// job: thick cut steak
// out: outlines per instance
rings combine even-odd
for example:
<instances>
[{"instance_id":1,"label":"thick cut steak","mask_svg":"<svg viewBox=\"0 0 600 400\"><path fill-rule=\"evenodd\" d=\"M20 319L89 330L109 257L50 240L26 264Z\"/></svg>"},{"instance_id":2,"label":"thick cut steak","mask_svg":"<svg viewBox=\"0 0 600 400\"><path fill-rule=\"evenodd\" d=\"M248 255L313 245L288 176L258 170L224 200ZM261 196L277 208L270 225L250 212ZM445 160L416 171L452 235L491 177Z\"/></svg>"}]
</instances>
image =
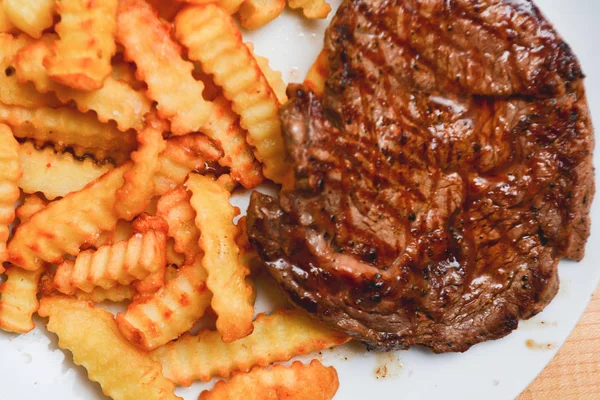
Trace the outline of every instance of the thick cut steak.
<instances>
[{"instance_id":1,"label":"thick cut steak","mask_svg":"<svg viewBox=\"0 0 600 400\"><path fill-rule=\"evenodd\" d=\"M296 179L282 190L278 199L253 193L248 218L249 237L271 272L293 301L320 319L364 342L370 349L392 349L422 344L436 352L464 351L478 342L503 337L517 327L518 321L539 313L553 298L558 288L557 264L562 257L581 260L590 227L589 211L594 192L592 157L593 135L580 66L572 51L530 0L346 0L338 11L324 38L332 70L321 99L300 85L289 88L290 100L280 112L287 145Z\"/></svg>"}]
</instances>

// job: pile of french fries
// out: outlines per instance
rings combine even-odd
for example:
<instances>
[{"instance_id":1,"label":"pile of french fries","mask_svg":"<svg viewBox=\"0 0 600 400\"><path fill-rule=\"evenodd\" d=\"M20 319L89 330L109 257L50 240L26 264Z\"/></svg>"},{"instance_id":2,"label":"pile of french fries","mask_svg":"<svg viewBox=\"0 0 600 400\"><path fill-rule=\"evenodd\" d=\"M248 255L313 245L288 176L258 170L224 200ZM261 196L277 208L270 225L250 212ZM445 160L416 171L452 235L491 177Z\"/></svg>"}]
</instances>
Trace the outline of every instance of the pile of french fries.
<instances>
[{"instance_id":1,"label":"pile of french fries","mask_svg":"<svg viewBox=\"0 0 600 400\"><path fill-rule=\"evenodd\" d=\"M287 99L281 73L271 70L265 58L255 55L253 47L245 42L231 14L238 12L242 26L257 28L281 13L280 1L262 0L180 1L110 0L0 0L0 271L5 277L0 289L0 329L21 334L34 330L33 314L48 318L47 329L59 336L59 347L70 351L76 364L86 367L90 379L99 383L104 393L115 399L175 399L174 386L221 378L229 379L202 393L199 399L332 399L338 387L337 372L318 363L269 366L276 363L348 342L348 337L317 323L299 310L278 309L255 317L254 303L256 295L249 268L252 257L242 222L233 224L239 210L230 204L231 191L238 185L250 189L267 179L280 183L289 175L277 111ZM289 2L310 17L327 15L326 3L315 1ZM206 329L193 336L189 332L207 313L216 316L215 330ZM128 301L127 309L115 316L95 303ZM322 84L323 59L308 76L314 87Z\"/></svg>"}]
</instances>

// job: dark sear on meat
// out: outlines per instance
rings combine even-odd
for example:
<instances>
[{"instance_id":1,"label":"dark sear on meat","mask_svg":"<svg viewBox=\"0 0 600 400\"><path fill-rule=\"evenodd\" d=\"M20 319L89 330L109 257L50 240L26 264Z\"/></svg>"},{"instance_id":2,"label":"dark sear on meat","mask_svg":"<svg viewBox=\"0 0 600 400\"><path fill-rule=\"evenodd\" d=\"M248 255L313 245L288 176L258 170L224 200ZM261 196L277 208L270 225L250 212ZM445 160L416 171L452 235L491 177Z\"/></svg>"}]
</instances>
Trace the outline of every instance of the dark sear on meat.
<instances>
[{"instance_id":1,"label":"dark sear on meat","mask_svg":"<svg viewBox=\"0 0 600 400\"><path fill-rule=\"evenodd\" d=\"M532 2L525 0L344 0L326 34L325 43L332 69L322 99L300 86L289 87L290 100L281 113L285 137L295 174L294 185L281 191L279 199L253 193L248 218L249 237L271 272L293 301L316 317L364 342L371 349L396 349L422 344L435 352L464 351L476 343L505 336L517 327L518 319L527 319L541 311L554 297L558 288L557 264L562 257L581 260L590 229L589 211L594 192L592 157L593 135L583 84L584 75L574 54Z\"/></svg>"}]
</instances>

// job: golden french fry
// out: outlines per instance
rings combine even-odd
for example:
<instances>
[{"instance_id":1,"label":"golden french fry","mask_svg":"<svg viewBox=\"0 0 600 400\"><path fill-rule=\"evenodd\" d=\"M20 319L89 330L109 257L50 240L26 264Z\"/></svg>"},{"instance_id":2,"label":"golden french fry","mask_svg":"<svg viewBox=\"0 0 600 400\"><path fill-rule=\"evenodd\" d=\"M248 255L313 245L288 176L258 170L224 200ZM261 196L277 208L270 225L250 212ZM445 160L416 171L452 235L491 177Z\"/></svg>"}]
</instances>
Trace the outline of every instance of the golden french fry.
<instances>
[{"instance_id":1,"label":"golden french fry","mask_svg":"<svg viewBox=\"0 0 600 400\"><path fill-rule=\"evenodd\" d=\"M142 213L149 205L154 195L155 187L153 178L159 167L159 155L166 148L166 144L163 138L163 133L165 129L164 122L150 118L147 122L146 128L137 134L139 146L138 150L130 155L134 165L124 174L124 185L116 193L117 200L115 209L120 218L127 220L131 220L136 216Z\"/></svg>"},{"instance_id":2,"label":"golden french fry","mask_svg":"<svg viewBox=\"0 0 600 400\"><path fill-rule=\"evenodd\" d=\"M208 136L218 141L223 149L224 155L219 161L220 165L230 168L230 173L233 178L247 188L252 188L258 186L263 180L261 168L254 155L250 146L246 140L246 132L239 124L239 118L237 114L233 112L230 102L223 96L218 96L213 102L212 112L209 120L201 130Z\"/></svg>"},{"instance_id":3,"label":"golden french fry","mask_svg":"<svg viewBox=\"0 0 600 400\"><path fill-rule=\"evenodd\" d=\"M238 221L237 225L239 232L237 236L236 241L241 251L244 255L250 252L254 252L253 248L249 241L247 230L247 216L242 216Z\"/></svg>"},{"instance_id":4,"label":"golden french fry","mask_svg":"<svg viewBox=\"0 0 600 400\"><path fill-rule=\"evenodd\" d=\"M171 39L169 26L159 20L151 6L143 0L120 0L119 5L117 39L124 46L126 58L136 63L137 69L137 77L147 83L148 87L147 96L158 103L157 109L160 116L171 121L171 130L176 136L198 131L208 120L210 112L210 103L204 101L202 96L204 85L192 77L193 63L182 59L180 46Z\"/></svg>"},{"instance_id":5,"label":"golden french fry","mask_svg":"<svg viewBox=\"0 0 600 400\"><path fill-rule=\"evenodd\" d=\"M164 219L159 216L151 216L148 214L144 213L137 218L133 223L133 227L136 232L146 233L151 230L155 230L163 235L163 239L166 243L166 237L169 230L169 225ZM166 281L166 268L160 268L143 279L134 283L137 292L142 295L148 293L153 293L163 287ZM166 263L166 255L165 253L165 265Z\"/></svg>"},{"instance_id":6,"label":"golden french fry","mask_svg":"<svg viewBox=\"0 0 600 400\"><path fill-rule=\"evenodd\" d=\"M33 194L26 197L23 202L16 210L16 215L20 222L24 223L30 220L33 215L42 210L47 206L47 202L38 195L37 194Z\"/></svg>"},{"instance_id":7,"label":"golden french fry","mask_svg":"<svg viewBox=\"0 0 600 400\"><path fill-rule=\"evenodd\" d=\"M285 0L245 0L241 5L238 13L241 25L245 28L252 30L257 29L267 24L277 18L283 11L286 4Z\"/></svg>"},{"instance_id":8,"label":"golden french fry","mask_svg":"<svg viewBox=\"0 0 600 400\"><path fill-rule=\"evenodd\" d=\"M6 244L9 237L9 228L15 218L15 212L14 205L20 195L18 183L22 173L19 161L19 145L8 126L0 124L0 273L4 271L2 264L7 258L7 251Z\"/></svg>"},{"instance_id":9,"label":"golden french fry","mask_svg":"<svg viewBox=\"0 0 600 400\"><path fill-rule=\"evenodd\" d=\"M22 172L22 176L19 182L19 187L26 193L42 192L47 199L52 200L80 190L93 181L108 171L114 168L111 164L98 165L88 158L83 160L77 160L69 153L58 153L48 147L38 151L32 143L26 142L20 145L20 161Z\"/></svg>"},{"instance_id":10,"label":"golden french fry","mask_svg":"<svg viewBox=\"0 0 600 400\"><path fill-rule=\"evenodd\" d=\"M174 239L174 251L185 255L185 264L192 264L201 251L198 242L200 237L200 233L195 224L196 213L190 203L190 194L183 188L179 188L161 197L157 205L157 215L167 222L169 228L168 235Z\"/></svg>"},{"instance_id":11,"label":"golden french fry","mask_svg":"<svg viewBox=\"0 0 600 400\"><path fill-rule=\"evenodd\" d=\"M301 9L305 17L311 19L325 19L328 15L331 10L331 6L324 0L288 0L288 6L293 9Z\"/></svg>"},{"instance_id":12,"label":"golden french fry","mask_svg":"<svg viewBox=\"0 0 600 400\"><path fill-rule=\"evenodd\" d=\"M128 285L137 280L141 280L153 273L163 268L163 275L166 264L166 238L164 233L149 231L143 234L137 233L127 241L119 242L112 245L100 247L97 251L89 250L81 252L77 257L75 261L67 260L60 264L56 270L54 277L54 288L64 294L73 295L77 289L90 294L96 286L106 289L110 289L118 285Z\"/></svg>"},{"instance_id":13,"label":"golden french fry","mask_svg":"<svg viewBox=\"0 0 600 400\"><path fill-rule=\"evenodd\" d=\"M136 292L132 300L133 303L138 304L143 302L151 297L155 294L156 290L154 292L150 291L142 292ZM178 269L173 265L168 265L165 270L164 281L163 286L170 281L176 277L178 273ZM162 286L157 289L158 291Z\"/></svg>"},{"instance_id":14,"label":"golden french fry","mask_svg":"<svg viewBox=\"0 0 600 400\"><path fill-rule=\"evenodd\" d=\"M228 192L232 193L235 189L237 185L236 181L228 174L222 174L216 179L216 183L222 187L222 188Z\"/></svg>"},{"instance_id":15,"label":"golden french fry","mask_svg":"<svg viewBox=\"0 0 600 400\"><path fill-rule=\"evenodd\" d=\"M150 233L159 235L161 251L164 255L160 261L161 266L164 263L165 267L156 268L142 279L133 283L137 292L142 293L154 292L161 288L165 283L167 256L167 249L166 244L169 227L167 223L162 218L144 213L138 217L126 228L122 228L123 232L117 234L123 236L127 232L133 231L134 234L141 234L145 235ZM142 250L142 257L149 257L150 253ZM124 224L128 224L126 221L120 220ZM131 234L128 237L130 240L133 235ZM119 227L119 223L117 223L117 231Z\"/></svg>"},{"instance_id":16,"label":"golden french fry","mask_svg":"<svg viewBox=\"0 0 600 400\"><path fill-rule=\"evenodd\" d=\"M3 6L3 2L4 1L0 0L0 33L12 33L16 31L17 29L14 25L10 20L10 19L4 10Z\"/></svg>"},{"instance_id":17,"label":"golden french fry","mask_svg":"<svg viewBox=\"0 0 600 400\"><path fill-rule=\"evenodd\" d=\"M266 78L269 84L276 95L278 100L281 104L285 104L288 99L286 92L287 86L283 80L281 72L273 70L269 65L269 62L267 58L260 56L255 56L258 64Z\"/></svg>"},{"instance_id":18,"label":"golden french fry","mask_svg":"<svg viewBox=\"0 0 600 400\"><path fill-rule=\"evenodd\" d=\"M235 375L229 382L219 381L211 391L204 391L199 395L199 400L278 400L283 399L306 400L332 400L339 387L338 375L334 367L324 367L319 360L313 360L308 366L297 360L289 366L277 365L270 369L256 368L249 373Z\"/></svg>"},{"instance_id":19,"label":"golden french fry","mask_svg":"<svg viewBox=\"0 0 600 400\"><path fill-rule=\"evenodd\" d=\"M61 18L55 29L60 39L52 44L50 53L43 61L50 77L60 83L78 90L89 91L96 90L102 87L105 79L111 72L111 59L116 51L115 35L116 31L116 20L118 0L89 1L73 0L56 0L56 8Z\"/></svg>"},{"instance_id":20,"label":"golden french fry","mask_svg":"<svg viewBox=\"0 0 600 400\"><path fill-rule=\"evenodd\" d=\"M164 255L161 261L163 267L155 270L142 279L133 283L138 293L146 293L155 292L159 289L164 286L166 273L166 245L167 233L169 228L167 222L161 218L156 216L152 216L146 213L143 213L133 221L132 226L135 232L145 234L153 231L161 235L160 236Z\"/></svg>"},{"instance_id":21,"label":"golden french fry","mask_svg":"<svg viewBox=\"0 0 600 400\"><path fill-rule=\"evenodd\" d=\"M240 125L248 131L248 141L256 150L255 156L264 164L264 176L276 182L281 182L288 171L288 167L278 114L279 102L249 49L244 44L240 33L230 15L213 4L203 6L189 7L180 12L175 20L176 36L188 49L188 58L200 62L205 73L212 74L217 85L222 87L224 96L232 102L232 108L240 117Z\"/></svg>"},{"instance_id":22,"label":"golden french fry","mask_svg":"<svg viewBox=\"0 0 600 400\"><path fill-rule=\"evenodd\" d=\"M139 233L145 233L152 230L160 233L166 236L168 231L168 225L166 221L160 217L153 215L151 215L145 212L140 215L133 221L132 226L134 232Z\"/></svg>"},{"instance_id":23,"label":"golden french fry","mask_svg":"<svg viewBox=\"0 0 600 400\"><path fill-rule=\"evenodd\" d=\"M269 60L265 57L259 56L254 52L254 45L251 43L245 43L252 53L261 70L270 86L277 97L278 101L282 104L286 103L288 99L286 94L287 86L283 80L281 71L276 71L271 68L269 64Z\"/></svg>"},{"instance_id":24,"label":"golden french fry","mask_svg":"<svg viewBox=\"0 0 600 400\"><path fill-rule=\"evenodd\" d=\"M0 329L11 332L18 333L26 333L34 329L35 325L32 319L34 312L37 311L39 304L37 298L38 281L43 271L42 269L35 271L27 271L17 267L11 266L6 269L6 281L0 287Z\"/></svg>"},{"instance_id":25,"label":"golden french fry","mask_svg":"<svg viewBox=\"0 0 600 400\"><path fill-rule=\"evenodd\" d=\"M165 376L178 385L189 386L195 380L208 381L215 377L229 378L233 372L246 372L255 366L265 367L273 363L287 361L294 357L311 353L344 344L350 340L348 336L315 321L304 312L296 309L292 310L278 309L271 315L259 314L254 322L254 330L249 336L230 343L224 343L217 331L205 330L194 336L187 334L175 341L153 351L150 356L162 364Z\"/></svg>"},{"instance_id":26,"label":"golden french fry","mask_svg":"<svg viewBox=\"0 0 600 400\"><path fill-rule=\"evenodd\" d=\"M57 264L63 261L64 255L69 254L73 256L79 254L80 248L84 243L92 243L104 231L110 231L114 230L118 220L118 216L114 210L115 202L115 193L123 184L123 173L132 166L128 163L120 167L110 171L80 191L68 195L59 200L52 202L44 209L36 214L27 222L18 226L8 246L9 260L15 264L28 270L36 270L42 267L44 261Z\"/></svg>"},{"instance_id":27,"label":"golden french fry","mask_svg":"<svg viewBox=\"0 0 600 400\"><path fill-rule=\"evenodd\" d=\"M16 27L30 36L36 38L40 38L43 31L49 28L54 24L55 6L55 0L3 0L2 5L5 14Z\"/></svg>"},{"instance_id":28,"label":"golden french fry","mask_svg":"<svg viewBox=\"0 0 600 400\"><path fill-rule=\"evenodd\" d=\"M136 144L134 131L121 132L112 124L102 124L90 113L82 114L75 110L64 108L42 108L32 109L21 107L13 107L0 104L0 122L10 125L16 138L31 139L43 145L49 142L54 143L57 150L62 150L67 147L72 147L77 156L92 155L99 160L110 158L118 163L127 159L131 151L135 149Z\"/></svg>"},{"instance_id":29,"label":"golden french fry","mask_svg":"<svg viewBox=\"0 0 600 400\"><path fill-rule=\"evenodd\" d=\"M14 61L17 79L20 84L33 83L40 93L54 92L59 100L65 104L74 101L79 111L84 112L95 111L98 119L102 122L115 121L119 130L124 132L130 129L142 130L144 120L144 116L150 111L151 103L144 93L136 91L126 83L109 76L104 81L103 86L99 89L87 92L73 89L59 84L50 78L42 62L50 54L50 43L42 40L27 45L20 49L16 55Z\"/></svg>"},{"instance_id":30,"label":"golden french fry","mask_svg":"<svg viewBox=\"0 0 600 400\"><path fill-rule=\"evenodd\" d=\"M137 293L140 294L154 293L165 285L166 278L166 254L165 256L165 265L161 268L150 274L143 279L132 283Z\"/></svg>"},{"instance_id":31,"label":"golden french fry","mask_svg":"<svg viewBox=\"0 0 600 400\"><path fill-rule=\"evenodd\" d=\"M322 50L308 72L308 73L303 83L316 94L320 96L324 93L325 85L327 78L329 75L329 64L328 55L326 50Z\"/></svg>"},{"instance_id":32,"label":"golden french fry","mask_svg":"<svg viewBox=\"0 0 600 400\"><path fill-rule=\"evenodd\" d=\"M41 300L39 312L40 316L50 318L46 329L58 335L60 348L72 351L74 363L86 367L89 379L100 384L104 394L116 400L156 400L181 399L174 395L174 385L162 376L160 365L150 359L147 354L133 347L120 334L112 314L101 308L94 308L90 302L58 297L46 297Z\"/></svg>"},{"instance_id":33,"label":"golden french fry","mask_svg":"<svg viewBox=\"0 0 600 400\"><path fill-rule=\"evenodd\" d=\"M257 272L260 273L262 264L257 252L252 246L249 241L247 230L247 220L246 216L239 219L237 225L239 232L236 241L240 249L241 255L241 259L244 264L248 265L250 269L253 274Z\"/></svg>"},{"instance_id":34,"label":"golden french fry","mask_svg":"<svg viewBox=\"0 0 600 400\"><path fill-rule=\"evenodd\" d=\"M33 108L58 106L60 103L53 94L44 94L37 92L35 88L31 83L21 84L18 83L16 75L15 58L20 49L32 42L30 38L25 35L20 35L16 37L9 34L0 34L0 73L0 102L5 105Z\"/></svg>"},{"instance_id":35,"label":"golden french fry","mask_svg":"<svg viewBox=\"0 0 600 400\"><path fill-rule=\"evenodd\" d=\"M101 303L106 301L115 302L120 302L134 298L136 294L135 289L130 285L117 285L109 289L106 289L99 287L94 288L91 293L87 293L78 289L72 296L77 299L81 300L90 301L94 303ZM39 293L45 296L60 294L55 290L53 274L47 272L42 275L39 285Z\"/></svg>"},{"instance_id":36,"label":"golden french fry","mask_svg":"<svg viewBox=\"0 0 600 400\"><path fill-rule=\"evenodd\" d=\"M149 274L143 279L133 282L135 289L139 294L154 293L165 285L165 280L167 264L167 252L166 245L167 229L168 231L167 225L162 219L154 217L150 217L161 221L162 224L164 224L164 228L161 228L161 234L165 243L164 258L162 261L163 265L162 267L157 269L153 272Z\"/></svg>"},{"instance_id":37,"label":"golden french fry","mask_svg":"<svg viewBox=\"0 0 600 400\"><path fill-rule=\"evenodd\" d=\"M38 287L38 291L41 296L48 296L54 294L55 289L53 282L53 276L52 265L47 270L43 271L43 273L39 281Z\"/></svg>"},{"instance_id":38,"label":"golden french fry","mask_svg":"<svg viewBox=\"0 0 600 400\"><path fill-rule=\"evenodd\" d=\"M196 212L195 223L201 233L199 243L200 247L204 252L203 264L208 274L207 284L213 295L211 306L218 316L216 325L225 342L230 342L244 337L251 333L253 328L252 321L254 310L252 300L253 290L246 282L246 278L249 274L249 268L241 263L239 249L235 240L237 229L233 222L236 213L233 206L229 203L230 193L210 178L192 173L185 184L192 193L191 204Z\"/></svg>"},{"instance_id":39,"label":"golden french fry","mask_svg":"<svg viewBox=\"0 0 600 400\"><path fill-rule=\"evenodd\" d=\"M144 233L153 230L161 233L164 237L165 242L170 228L167 221L158 215L151 215L144 213L137 218L133 223L133 227L136 232ZM166 268L162 268L150 274L142 280L134 283L137 291L140 294L155 292L164 286L166 279ZM165 263L168 262L165 253ZM157 210L158 206L155 207Z\"/></svg>"},{"instance_id":40,"label":"golden french fry","mask_svg":"<svg viewBox=\"0 0 600 400\"><path fill-rule=\"evenodd\" d=\"M126 312L117 315L117 322L120 330L124 336L137 346L146 350L151 350L161 346L191 329L198 320L203 316L206 309L210 304L211 294L206 285L206 273L198 257L194 264L184 266L179 269L176 276L154 294L144 298L139 302L130 304Z\"/></svg>"},{"instance_id":41,"label":"golden french fry","mask_svg":"<svg viewBox=\"0 0 600 400\"><path fill-rule=\"evenodd\" d=\"M110 121L115 121L119 130L125 132L130 129L139 130L143 129L143 124L146 116L151 110L152 104L143 92L133 87L129 83L109 77L105 80L103 88L97 91L86 94L71 94L65 98L61 93L57 93L57 97L66 104L68 98L74 101L81 112L93 111L97 114L99 121L106 123ZM139 81L134 81L133 85L140 85Z\"/></svg>"},{"instance_id":42,"label":"golden french fry","mask_svg":"<svg viewBox=\"0 0 600 400\"><path fill-rule=\"evenodd\" d=\"M203 5L210 4L214 4L230 14L235 14L239 9L244 0L178 0L176 1L184 2L190 4Z\"/></svg>"},{"instance_id":43,"label":"golden french fry","mask_svg":"<svg viewBox=\"0 0 600 400\"><path fill-rule=\"evenodd\" d=\"M159 156L159 167L154 177L155 189L155 195L163 195L175 189L184 183L189 173L193 171L201 171L205 169L207 164L218 160L224 154L205 135L197 134L192 134L168 139L165 151Z\"/></svg>"},{"instance_id":44,"label":"golden french fry","mask_svg":"<svg viewBox=\"0 0 600 400\"><path fill-rule=\"evenodd\" d=\"M88 244L96 249L103 246L112 245L118 242L125 241L129 239L133 236L134 232L132 227L131 222L123 220L119 220L114 230L102 232L92 243L86 243Z\"/></svg>"}]
</instances>

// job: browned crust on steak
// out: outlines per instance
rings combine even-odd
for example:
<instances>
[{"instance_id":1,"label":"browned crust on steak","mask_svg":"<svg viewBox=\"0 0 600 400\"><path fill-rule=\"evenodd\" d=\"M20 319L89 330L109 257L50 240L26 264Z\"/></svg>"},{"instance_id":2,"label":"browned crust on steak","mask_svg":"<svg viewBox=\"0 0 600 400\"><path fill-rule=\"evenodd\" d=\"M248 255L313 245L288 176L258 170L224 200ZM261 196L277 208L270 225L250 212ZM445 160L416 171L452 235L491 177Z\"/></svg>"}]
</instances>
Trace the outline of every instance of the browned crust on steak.
<instances>
[{"instance_id":1,"label":"browned crust on steak","mask_svg":"<svg viewBox=\"0 0 600 400\"><path fill-rule=\"evenodd\" d=\"M583 75L577 59L531 1L523 0L347 0L341 5L326 35L325 43L332 71L322 100L301 85L289 88L290 102L280 111L286 142L295 170L295 184L281 192L278 199L254 193L248 212L248 235L272 274L294 302L320 319L356 337L372 349L389 349L423 345L437 352L464 351L478 342L503 337L517 327L519 320L536 315L552 300L558 288L557 264L562 257L581 260L590 230L589 212L594 193L593 134L583 86Z\"/></svg>"}]
</instances>

